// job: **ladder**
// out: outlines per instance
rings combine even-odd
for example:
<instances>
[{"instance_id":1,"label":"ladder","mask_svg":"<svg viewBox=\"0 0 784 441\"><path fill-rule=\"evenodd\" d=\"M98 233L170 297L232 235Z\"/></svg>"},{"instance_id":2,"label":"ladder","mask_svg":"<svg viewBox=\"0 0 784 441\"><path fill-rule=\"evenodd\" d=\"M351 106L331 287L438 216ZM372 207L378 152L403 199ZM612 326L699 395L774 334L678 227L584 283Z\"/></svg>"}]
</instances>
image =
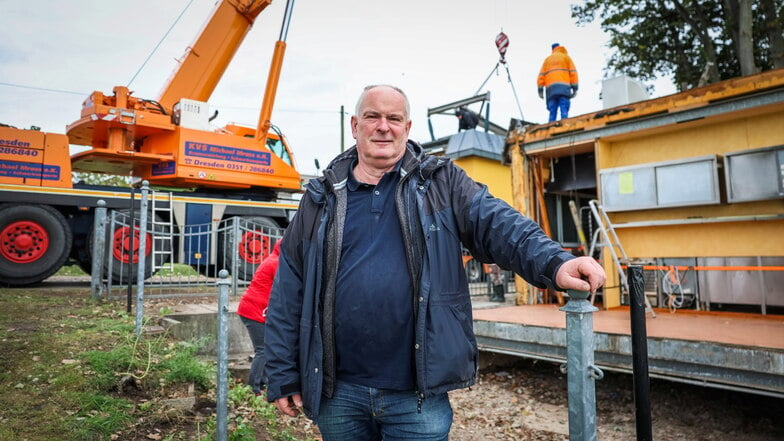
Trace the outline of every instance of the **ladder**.
<instances>
[{"instance_id":1,"label":"ladder","mask_svg":"<svg viewBox=\"0 0 784 441\"><path fill-rule=\"evenodd\" d=\"M603 247L609 250L618 273L622 288L629 295L628 279L622 265L629 263L629 259L624 250L609 218L596 199L589 201L590 209L597 223L597 229L593 236L589 255L592 256L596 247ZM653 318L657 317L647 297L643 296L645 303L646 312L650 312ZM599 232L603 239L603 243L598 241ZM593 304L593 294L590 300Z\"/></svg>"},{"instance_id":2,"label":"ladder","mask_svg":"<svg viewBox=\"0 0 784 441\"><path fill-rule=\"evenodd\" d=\"M151 246L151 265L153 274L162 268L167 268L172 272L174 268L174 255L173 238L174 234L173 223L173 193L160 191L151 190L150 194L151 218L150 223L152 227L151 234L153 238Z\"/></svg>"}]
</instances>

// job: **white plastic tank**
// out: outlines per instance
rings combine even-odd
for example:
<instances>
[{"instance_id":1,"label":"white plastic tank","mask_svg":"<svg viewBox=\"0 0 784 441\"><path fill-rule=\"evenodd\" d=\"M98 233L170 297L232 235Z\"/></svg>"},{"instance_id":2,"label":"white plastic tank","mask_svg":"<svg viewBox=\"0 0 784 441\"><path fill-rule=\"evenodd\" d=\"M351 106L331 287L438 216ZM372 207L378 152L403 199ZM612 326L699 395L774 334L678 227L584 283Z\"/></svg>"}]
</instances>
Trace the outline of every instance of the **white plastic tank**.
<instances>
[{"instance_id":1,"label":"white plastic tank","mask_svg":"<svg viewBox=\"0 0 784 441\"><path fill-rule=\"evenodd\" d=\"M601 96L603 104L603 109L611 108L649 99L649 95L644 85L640 82L625 75L620 75L613 78L606 79L602 81L602 89Z\"/></svg>"}]
</instances>

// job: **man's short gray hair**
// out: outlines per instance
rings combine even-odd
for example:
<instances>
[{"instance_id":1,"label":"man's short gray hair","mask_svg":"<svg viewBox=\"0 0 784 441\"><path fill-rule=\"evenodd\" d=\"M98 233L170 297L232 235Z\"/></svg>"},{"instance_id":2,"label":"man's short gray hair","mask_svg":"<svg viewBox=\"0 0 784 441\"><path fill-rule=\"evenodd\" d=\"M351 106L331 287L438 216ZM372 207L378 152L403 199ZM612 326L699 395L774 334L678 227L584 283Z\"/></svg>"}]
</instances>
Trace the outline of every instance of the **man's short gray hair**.
<instances>
[{"instance_id":1,"label":"man's short gray hair","mask_svg":"<svg viewBox=\"0 0 784 441\"><path fill-rule=\"evenodd\" d=\"M360 110L360 106L367 92L375 88L382 87L387 87L392 89L399 93L404 99L405 105L405 113L406 120L410 120L410 105L407 96L403 90L399 87L387 84L375 84L373 85L369 85L364 88L356 104L355 109L355 116L359 117Z\"/></svg>"}]
</instances>

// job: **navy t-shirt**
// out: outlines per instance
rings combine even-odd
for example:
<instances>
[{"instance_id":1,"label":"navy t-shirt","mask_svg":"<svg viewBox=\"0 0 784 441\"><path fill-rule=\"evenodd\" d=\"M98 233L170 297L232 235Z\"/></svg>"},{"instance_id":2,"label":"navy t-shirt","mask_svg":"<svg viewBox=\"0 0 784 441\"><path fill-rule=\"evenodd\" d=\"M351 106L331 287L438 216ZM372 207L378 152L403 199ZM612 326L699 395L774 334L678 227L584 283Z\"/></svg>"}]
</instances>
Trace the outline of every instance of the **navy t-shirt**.
<instances>
[{"instance_id":1,"label":"navy t-shirt","mask_svg":"<svg viewBox=\"0 0 784 441\"><path fill-rule=\"evenodd\" d=\"M400 224L395 205L395 190L400 177L397 166L393 171L386 173L376 186L358 183L351 172L349 176L346 219L336 289L335 322L337 361L337 379L380 389L413 390L415 386L413 347L414 342L413 295Z\"/></svg>"}]
</instances>

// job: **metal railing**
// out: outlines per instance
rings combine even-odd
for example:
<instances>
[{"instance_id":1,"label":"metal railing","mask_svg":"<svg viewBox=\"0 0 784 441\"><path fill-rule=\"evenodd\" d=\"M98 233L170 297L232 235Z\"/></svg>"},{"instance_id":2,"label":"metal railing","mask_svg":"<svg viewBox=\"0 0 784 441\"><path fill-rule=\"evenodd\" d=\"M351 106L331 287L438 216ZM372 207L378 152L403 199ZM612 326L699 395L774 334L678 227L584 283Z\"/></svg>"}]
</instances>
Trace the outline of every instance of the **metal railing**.
<instances>
[{"instance_id":1,"label":"metal railing","mask_svg":"<svg viewBox=\"0 0 784 441\"><path fill-rule=\"evenodd\" d=\"M156 213L148 213L149 190L143 184L139 219L134 219L127 210L108 210L100 204L96 210L92 238L91 297L112 300L127 298L129 314L135 288L138 314L142 314L144 298L158 298L215 296L214 284L218 279L218 272L222 269L229 270L231 295L239 295L250 282L261 261L270 254L274 245L283 235L285 230L261 221L265 219L234 217L207 224L189 225L181 228L149 218Z\"/></svg>"}]
</instances>

